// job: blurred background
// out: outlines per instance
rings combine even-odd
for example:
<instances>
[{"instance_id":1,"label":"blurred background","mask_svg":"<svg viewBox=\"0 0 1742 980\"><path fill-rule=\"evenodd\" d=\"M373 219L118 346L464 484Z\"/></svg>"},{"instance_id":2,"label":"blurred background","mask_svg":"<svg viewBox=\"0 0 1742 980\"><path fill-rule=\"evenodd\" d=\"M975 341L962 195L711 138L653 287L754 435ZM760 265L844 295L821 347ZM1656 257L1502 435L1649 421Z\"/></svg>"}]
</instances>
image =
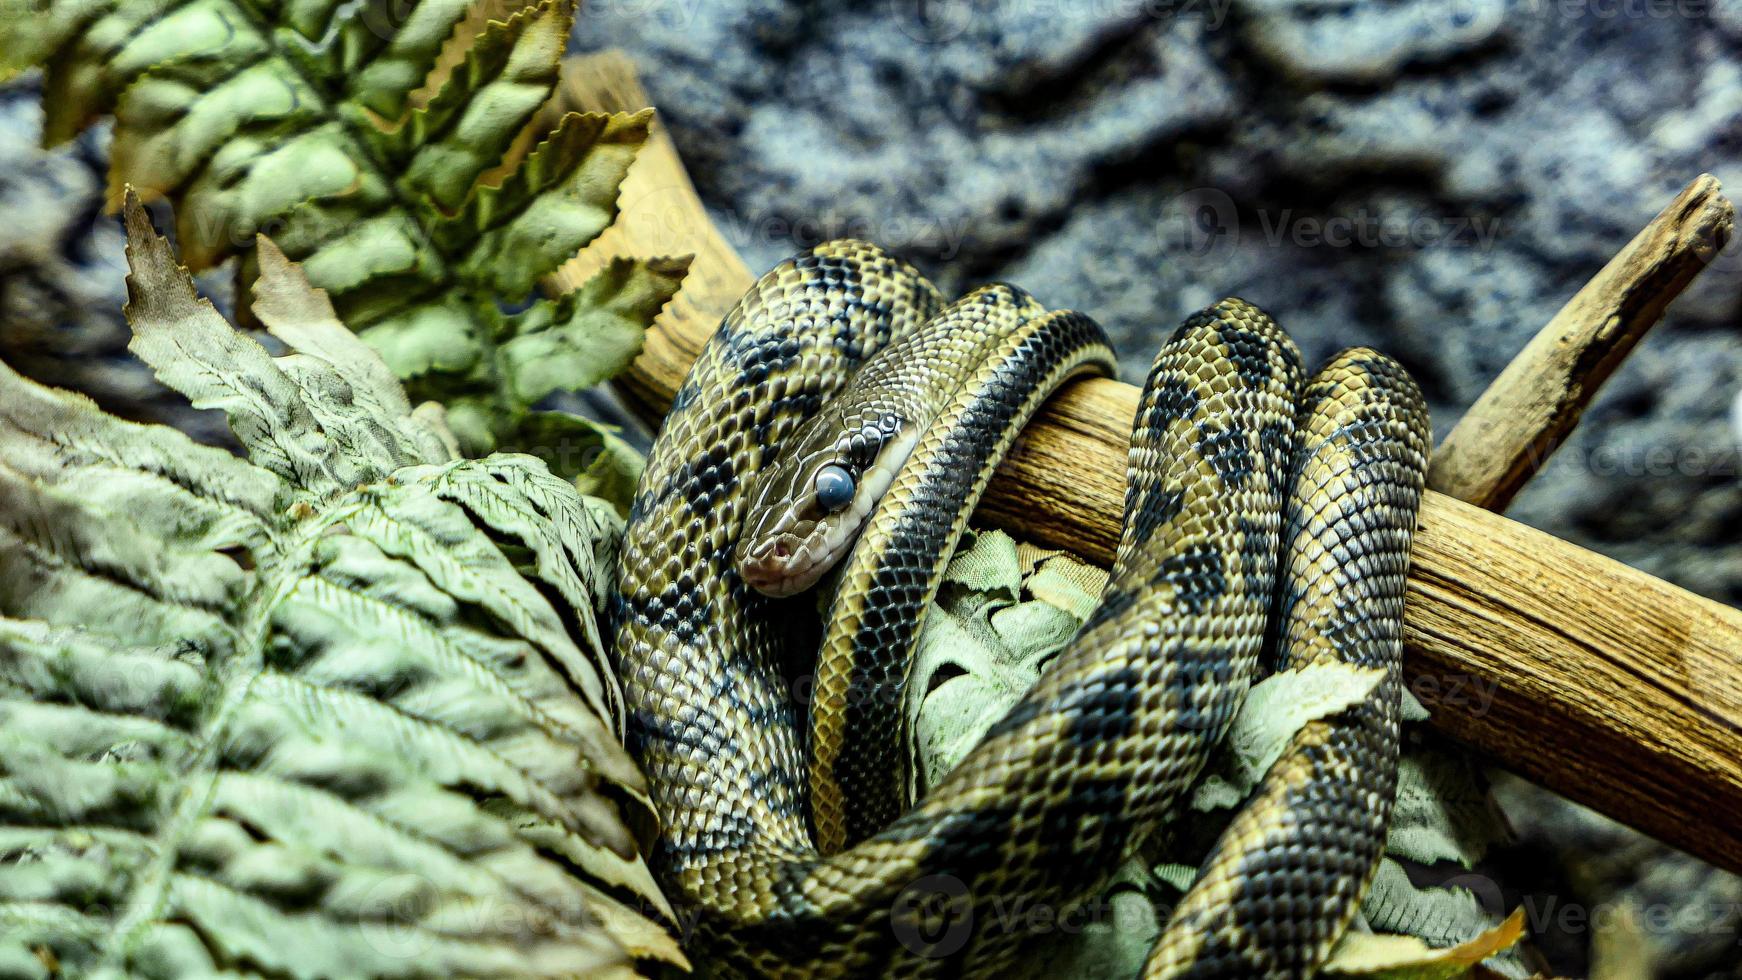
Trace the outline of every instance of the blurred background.
<instances>
[{"instance_id":1,"label":"blurred background","mask_svg":"<svg viewBox=\"0 0 1742 980\"><path fill-rule=\"evenodd\" d=\"M1742 189L1742 0L876 0L860 3L597 0L583 9L571 48L629 50L720 231L758 273L798 248L840 235L870 238L907 255L951 291L995 278L1022 285L1049 306L1085 310L1109 329L1135 382L1164 335L1186 314L1228 294L1266 307L1317 361L1340 347L1370 343L1401 359L1429 394L1439 436L1558 307L1701 171ZM1742 601L1742 254L1732 246L1700 277L1610 382L1576 433L1509 511L1512 516L1733 606ZM222 438L220 426L163 395L124 350L121 233L101 205L108 125L44 152L35 74L0 88L0 356L27 373L94 393L109 407ZM1525 903L1530 927L1557 970L1575 974L1619 963L1662 978L1742 978L1742 883L1529 786L1500 777L1499 798L1519 840L1467 881L1498 906Z\"/></svg>"}]
</instances>

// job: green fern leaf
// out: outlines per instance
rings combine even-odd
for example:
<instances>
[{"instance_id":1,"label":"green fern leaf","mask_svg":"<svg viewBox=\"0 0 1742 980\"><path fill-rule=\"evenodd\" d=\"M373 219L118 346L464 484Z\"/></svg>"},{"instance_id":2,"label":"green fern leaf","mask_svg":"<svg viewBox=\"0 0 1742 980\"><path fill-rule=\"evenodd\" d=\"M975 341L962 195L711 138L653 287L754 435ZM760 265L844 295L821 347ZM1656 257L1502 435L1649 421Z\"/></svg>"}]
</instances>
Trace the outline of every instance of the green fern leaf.
<instances>
[{"instance_id":1,"label":"green fern leaf","mask_svg":"<svg viewBox=\"0 0 1742 980\"><path fill-rule=\"evenodd\" d=\"M623 259L608 265L598 281L510 316L502 310L524 307L538 282L597 238L616 218L619 186L647 135L651 114L566 114L542 140L526 139L550 95L574 16L575 0L542 0L492 5L510 14L488 22L470 2L258 4L252 0L176 0L154 5L115 0L47 0L43 14L0 20L0 77L37 63L45 67L45 140L63 141L108 112L115 115L109 198L118 204L125 183L174 201L181 256L195 272L239 256L245 286L255 275L254 236L266 232L329 296L341 319L377 349L415 397L447 403L450 427L467 454L523 445L532 404L547 393L589 386L619 370L639 351L642 331L681 284L688 258Z\"/></svg>"},{"instance_id":2,"label":"green fern leaf","mask_svg":"<svg viewBox=\"0 0 1742 980\"><path fill-rule=\"evenodd\" d=\"M38 386L0 364L0 922L0 971L16 975L257 976L570 976L660 962L682 965L671 915L639 854L653 817L639 773L620 745L623 703L602 654L601 601L609 594L620 520L609 504L581 496L533 457L505 454L461 460L436 408L413 408L384 362L342 326L330 303L270 241L261 239L254 313L290 350L276 357L238 333L201 299L134 197L126 205L134 349L170 387L225 413L249 458L198 445L171 429L120 421L78 395Z\"/></svg>"}]
</instances>

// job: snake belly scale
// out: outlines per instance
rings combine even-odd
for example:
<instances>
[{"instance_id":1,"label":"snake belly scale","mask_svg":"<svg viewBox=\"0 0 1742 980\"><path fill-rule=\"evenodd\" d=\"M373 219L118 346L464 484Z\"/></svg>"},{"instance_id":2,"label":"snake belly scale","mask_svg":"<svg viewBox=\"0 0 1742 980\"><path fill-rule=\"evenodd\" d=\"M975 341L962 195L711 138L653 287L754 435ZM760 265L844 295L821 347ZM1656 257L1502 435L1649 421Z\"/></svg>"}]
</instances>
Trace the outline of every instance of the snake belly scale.
<instances>
[{"instance_id":1,"label":"snake belly scale","mask_svg":"<svg viewBox=\"0 0 1742 980\"><path fill-rule=\"evenodd\" d=\"M1258 309L1229 299L1187 320L1157 355L1134 422L1123 535L1100 607L1034 686L920 802L884 825L863 815L867 790L830 784L878 778L879 741L837 740L832 773L818 771L792 678L808 599L765 596L740 574L740 543L759 475L863 369L875 375L884 347L940 356L909 338L954 315L957 332L988 331L976 369L956 368L954 394L934 396L924 435L897 436L855 417L866 442L899 442L913 457L891 482L839 577L826 636L848 655L848 674L898 686L899 667L879 666L860 629L836 624L881 605L876 554L908 554L913 630L978 490L1050 385L1108 364L1099 329L1079 314L1044 312L1020 291L990 286L944 309L937 291L909 266L864 242L827 242L767 273L727 317L678 392L637 490L619 564L616 657L629 708L629 734L663 824L652 859L674 905L695 913L692 950L718 972L757 975L987 975L1010 967L1028 939L1027 918L974 914L995 902L1060 906L1093 896L1137 845L1169 819L1233 717L1263 657L1284 668L1333 659L1381 669L1385 679L1363 703L1303 729L1217 844L1151 951L1144 973L1154 976L1304 976L1313 973L1353 915L1378 858L1395 777L1402 590L1427 453L1426 409L1406 373L1373 351L1347 351L1307 382L1295 345ZM950 483L953 511L937 495L921 521L898 502ZM888 725L892 716L862 710L812 724ZM938 465L939 453L971 450L986 457ZM927 529L930 550L910 549L919 528ZM813 795L840 812L812 814ZM930 478L903 475L932 461Z\"/></svg>"}]
</instances>

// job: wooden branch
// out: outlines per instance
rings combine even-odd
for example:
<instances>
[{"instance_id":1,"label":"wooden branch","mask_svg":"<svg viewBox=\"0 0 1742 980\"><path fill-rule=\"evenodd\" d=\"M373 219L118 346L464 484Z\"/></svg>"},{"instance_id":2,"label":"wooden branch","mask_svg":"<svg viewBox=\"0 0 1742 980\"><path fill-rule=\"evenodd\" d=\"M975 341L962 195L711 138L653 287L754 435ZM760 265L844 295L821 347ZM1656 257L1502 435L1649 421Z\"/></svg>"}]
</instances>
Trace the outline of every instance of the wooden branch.
<instances>
[{"instance_id":1,"label":"wooden branch","mask_svg":"<svg viewBox=\"0 0 1742 980\"><path fill-rule=\"evenodd\" d=\"M1407 684L1432 711L1432 724L1531 779L1730 870L1742 870L1742 613L1572 544L1431 490L1424 499L1408 585L1405 628ZM1050 401L998 473L976 519L1106 564L1117 542L1127 441L1138 391L1114 381L1079 382Z\"/></svg>"},{"instance_id":2,"label":"wooden branch","mask_svg":"<svg viewBox=\"0 0 1742 980\"><path fill-rule=\"evenodd\" d=\"M1714 258L1731 237L1735 212L1716 179L1706 173L1697 178L1593 278L1583 286L1473 404L1434 453L1428 485L1437 490L1489 509L1501 511L1569 433L1602 384L1659 318L1670 301Z\"/></svg>"},{"instance_id":3,"label":"wooden branch","mask_svg":"<svg viewBox=\"0 0 1742 980\"><path fill-rule=\"evenodd\" d=\"M1441 493L1430 492L1424 501L1406 602L1406 674L1412 690L1432 709L1432 724L1526 776L1730 870L1742 870L1742 613ZM1105 565L1118 538L1127 445L1137 398L1135 387L1093 378L1072 384L1050 400L997 473L975 519L1041 544L1063 548ZM702 275L694 302L667 307L621 388L653 420L663 413L689 364L750 277L702 211L668 141L651 142L635 167L650 166L656 175L636 198L626 189L622 246L630 255L672 252L655 234L661 229L680 229ZM595 57L577 67L596 74L589 91L624 93L633 74L626 61ZM641 201L653 201L653 218L638 217ZM634 108L644 100L637 98L607 107Z\"/></svg>"}]
</instances>

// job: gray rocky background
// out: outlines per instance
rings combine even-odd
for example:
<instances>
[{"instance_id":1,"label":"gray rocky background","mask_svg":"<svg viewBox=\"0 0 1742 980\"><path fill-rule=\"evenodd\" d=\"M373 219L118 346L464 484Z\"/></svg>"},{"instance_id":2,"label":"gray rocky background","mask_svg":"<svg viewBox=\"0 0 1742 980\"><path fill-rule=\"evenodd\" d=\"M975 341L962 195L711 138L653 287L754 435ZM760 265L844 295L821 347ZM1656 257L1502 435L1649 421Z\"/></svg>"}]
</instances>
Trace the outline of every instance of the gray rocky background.
<instances>
[{"instance_id":1,"label":"gray rocky background","mask_svg":"<svg viewBox=\"0 0 1742 980\"><path fill-rule=\"evenodd\" d=\"M1536 329L1691 177L1705 170L1742 189L1742 0L1002 0L878 0L856 3L594 0L577 30L577 50L619 45L630 50L720 227L758 271L800 246L845 233L875 239L910 256L951 289L999 278L1095 316L1112 332L1132 381L1182 315L1236 293L1272 311L1315 360L1347 344L1373 344L1402 359L1429 393L1440 435ZM1513 516L1730 604L1742 604L1742 400L1742 249L1716 261L1612 381L1572 442L1514 505ZM172 419L217 437L209 421L177 414L123 352L120 234L102 213L105 132L42 153L34 79L0 88L0 354L23 370L86 389L134 415ZM1541 944L1560 972L1586 971L1595 921L1626 904L1658 977L1742 977L1742 884L1524 785L1500 786L1520 839L1477 877L1498 902L1525 902Z\"/></svg>"}]
</instances>

